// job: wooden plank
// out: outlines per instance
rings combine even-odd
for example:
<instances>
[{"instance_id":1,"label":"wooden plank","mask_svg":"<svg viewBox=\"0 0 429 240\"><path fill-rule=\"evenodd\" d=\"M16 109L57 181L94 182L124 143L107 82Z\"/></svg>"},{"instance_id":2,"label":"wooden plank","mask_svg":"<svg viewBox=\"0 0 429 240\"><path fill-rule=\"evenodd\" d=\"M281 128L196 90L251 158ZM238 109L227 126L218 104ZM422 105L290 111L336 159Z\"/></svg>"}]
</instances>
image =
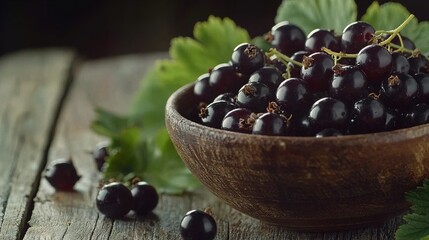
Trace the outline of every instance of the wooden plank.
<instances>
[{"instance_id":1,"label":"wooden plank","mask_svg":"<svg viewBox=\"0 0 429 240\"><path fill-rule=\"evenodd\" d=\"M191 209L203 209L210 206L218 225L218 233L216 239L252 240L257 239L321 239L330 240L353 239L392 239L394 231L401 220L400 216L387 221L383 226L348 231L327 233L302 233L291 231L281 227L264 224L235 210L221 202L206 190L202 189L194 193L181 196L161 195L160 203L153 213L145 217L137 217L132 214L121 220L111 220L98 213L94 205L99 176L92 159L87 153L97 143L105 139L92 133L89 129L89 124L94 118L94 106L101 106L116 112L126 112L143 75L156 59L166 56L156 54L145 56L126 56L117 58L87 62L79 67L74 84L59 120L59 124L55 136L54 141L49 151L49 161L58 158L72 156L79 172L82 176L76 187L76 192L70 193L57 193L42 179L35 204L30 226L24 239L158 239L180 239L179 230L179 223L183 215Z\"/></svg>"},{"instance_id":2,"label":"wooden plank","mask_svg":"<svg viewBox=\"0 0 429 240\"><path fill-rule=\"evenodd\" d=\"M38 186L39 174L45 163L45 151L50 139L50 132L53 126L59 102L64 92L64 88L68 80L69 69L74 58L73 52L68 50L51 49L49 50L40 50L19 52L4 56L0 60L0 175L0 239L19 239L25 229L25 225L32 206L32 199Z\"/></svg>"},{"instance_id":3,"label":"wooden plank","mask_svg":"<svg viewBox=\"0 0 429 240\"><path fill-rule=\"evenodd\" d=\"M48 161L60 158L72 157L78 172L82 177L75 187L77 191L72 193L62 192L57 192L49 185L45 179L41 180L32 216L29 223L29 228L24 239L105 239L109 238L114 239L124 239L122 235L124 229L133 227L120 221L114 221L107 219L96 210L94 204L99 178L99 174L89 153L96 144L104 139L90 131L90 124L95 116L94 109L99 106L118 113L123 113L128 110L135 91L138 87L145 72L151 67L155 60L167 55L154 54L146 56L130 56L87 62L80 65L77 69L73 83L59 119L53 142L49 150Z\"/></svg>"}]
</instances>

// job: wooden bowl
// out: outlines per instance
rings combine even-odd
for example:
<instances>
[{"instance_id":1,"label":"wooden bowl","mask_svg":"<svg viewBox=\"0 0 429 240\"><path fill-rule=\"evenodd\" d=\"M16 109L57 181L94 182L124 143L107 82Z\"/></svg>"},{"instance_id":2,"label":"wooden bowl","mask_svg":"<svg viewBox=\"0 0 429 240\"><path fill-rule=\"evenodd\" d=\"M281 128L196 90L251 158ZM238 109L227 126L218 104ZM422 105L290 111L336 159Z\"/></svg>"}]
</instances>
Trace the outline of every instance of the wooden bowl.
<instances>
[{"instance_id":1,"label":"wooden bowl","mask_svg":"<svg viewBox=\"0 0 429 240\"><path fill-rule=\"evenodd\" d=\"M171 95L166 106L166 125L172 141L184 163L203 184L219 198L237 210L267 223L280 225L296 230L319 231L343 230L379 223L406 210L408 205L404 197L405 192L414 189L421 184L423 179L429 177L429 124L404 129L381 133L322 138L308 137L266 136L236 133L204 126L190 120L190 111L196 108L197 103L193 96L193 84L181 88Z\"/></svg>"}]
</instances>

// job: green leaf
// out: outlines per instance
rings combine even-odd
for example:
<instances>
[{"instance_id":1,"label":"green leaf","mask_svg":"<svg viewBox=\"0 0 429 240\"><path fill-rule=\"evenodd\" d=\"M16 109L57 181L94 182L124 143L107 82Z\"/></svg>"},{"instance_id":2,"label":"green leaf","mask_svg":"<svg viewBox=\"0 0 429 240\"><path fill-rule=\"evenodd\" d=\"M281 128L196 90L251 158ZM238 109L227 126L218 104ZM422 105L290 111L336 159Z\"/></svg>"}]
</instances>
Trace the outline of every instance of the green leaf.
<instances>
[{"instance_id":1,"label":"green leaf","mask_svg":"<svg viewBox=\"0 0 429 240\"><path fill-rule=\"evenodd\" d=\"M98 108L94 111L96 111L96 118L91 124L91 126L92 130L99 134L110 137L113 137L120 133L120 131L130 126L131 125L130 120L129 118L123 117L104 110L100 108Z\"/></svg>"},{"instance_id":2,"label":"green leaf","mask_svg":"<svg viewBox=\"0 0 429 240\"><path fill-rule=\"evenodd\" d=\"M147 157L149 155L147 146L145 141L141 138L140 129L135 127L124 129L118 134L111 139L111 144L109 147L109 153L110 155L106 161L106 165L103 171L105 178L114 178L121 181L124 176L135 171L143 171L146 165Z\"/></svg>"},{"instance_id":3,"label":"green leaf","mask_svg":"<svg viewBox=\"0 0 429 240\"><path fill-rule=\"evenodd\" d=\"M421 239L425 239L429 240L429 180L427 179L423 181L422 186L417 187L417 189L406 193L406 199L411 203L411 207L412 213L406 215L402 218L405 220L405 224L401 225L398 229L395 234L396 239L398 240Z\"/></svg>"},{"instance_id":4,"label":"green leaf","mask_svg":"<svg viewBox=\"0 0 429 240\"><path fill-rule=\"evenodd\" d=\"M171 59L158 62L153 71L146 75L143 81L132 110L133 118L141 122L145 129L146 136L152 136L158 132L158 130L164 128L164 107L169 96L180 87L197 79L199 75L207 72L217 64L229 61L233 50L238 44L251 41L247 31L235 25L233 21L227 18L222 19L210 16L207 22L201 22L196 24L194 30L194 39L181 37L173 39L171 43L170 52Z\"/></svg>"},{"instance_id":5,"label":"green leaf","mask_svg":"<svg viewBox=\"0 0 429 240\"><path fill-rule=\"evenodd\" d=\"M429 214L429 180L424 180L423 185L414 190L410 192L406 193L406 198L411 204L411 208L415 213L422 214Z\"/></svg>"},{"instance_id":6,"label":"green leaf","mask_svg":"<svg viewBox=\"0 0 429 240\"><path fill-rule=\"evenodd\" d=\"M191 191L201 185L199 183L187 168L183 167L183 163L176 151L169 137L167 130L164 128L159 131L154 140L156 146L160 147L146 167L145 172L142 174L144 178L156 185L159 189L161 191L168 193L180 193L186 191Z\"/></svg>"},{"instance_id":7,"label":"green leaf","mask_svg":"<svg viewBox=\"0 0 429 240\"><path fill-rule=\"evenodd\" d=\"M398 240L410 240L429 239L429 216L427 215L422 215L414 213L412 213L404 216L405 224L401 225L395 234L395 239Z\"/></svg>"},{"instance_id":8,"label":"green leaf","mask_svg":"<svg viewBox=\"0 0 429 240\"><path fill-rule=\"evenodd\" d=\"M370 24L377 30L392 30L399 26L411 13L402 5L399 3L395 3L391 2L380 5L378 2L373 2L369 7L364 15L363 15L361 20L366 22ZM402 35L407 37L411 39L422 52L422 53L429 52L429 45L427 40L429 37L429 22L426 21L418 23L418 19L413 19L401 32Z\"/></svg>"},{"instance_id":9,"label":"green leaf","mask_svg":"<svg viewBox=\"0 0 429 240\"><path fill-rule=\"evenodd\" d=\"M134 177L138 177L153 184L160 192L175 193L181 193L185 191L191 191L201 185L185 166L175 150L164 125L164 110L167 99L178 88L197 79L199 75L207 72L217 64L229 61L233 50L238 44L251 41L247 31L235 25L233 21L227 18L222 19L214 17L209 17L208 21L197 23L194 29L194 38L186 37L178 37L171 40L170 59L158 61L152 70L145 76L134 102L129 116L121 117L115 115L101 109L97 109L97 118L92 125L93 131L111 138L110 154L104 173L105 178L113 178L124 181L130 180Z\"/></svg>"},{"instance_id":10,"label":"green leaf","mask_svg":"<svg viewBox=\"0 0 429 240\"><path fill-rule=\"evenodd\" d=\"M288 21L298 26L307 34L316 28L333 29L336 34L340 34L346 26L352 22L356 21L357 15L357 8L356 3L352 0L284 0L278 9L275 21L277 23L283 21Z\"/></svg>"}]
</instances>

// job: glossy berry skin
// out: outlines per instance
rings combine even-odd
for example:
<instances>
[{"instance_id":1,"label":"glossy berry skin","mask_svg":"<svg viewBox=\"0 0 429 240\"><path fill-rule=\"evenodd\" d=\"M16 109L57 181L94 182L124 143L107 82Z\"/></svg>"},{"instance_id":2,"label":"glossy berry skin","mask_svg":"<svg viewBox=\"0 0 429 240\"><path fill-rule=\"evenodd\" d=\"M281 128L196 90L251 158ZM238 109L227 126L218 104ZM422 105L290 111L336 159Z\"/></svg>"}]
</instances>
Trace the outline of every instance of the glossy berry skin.
<instances>
[{"instance_id":1,"label":"glossy berry skin","mask_svg":"<svg viewBox=\"0 0 429 240\"><path fill-rule=\"evenodd\" d=\"M309 113L308 119L312 130L315 133L327 128L333 128L343 132L346 128L348 123L348 110L346 106L342 101L329 97L325 97L316 101L312 106Z\"/></svg>"},{"instance_id":2,"label":"glossy berry skin","mask_svg":"<svg viewBox=\"0 0 429 240\"><path fill-rule=\"evenodd\" d=\"M287 119L283 116L279 114L275 113L267 112L258 117L255 121L252 130L252 134L264 135L273 136L281 136L286 134L287 128Z\"/></svg>"},{"instance_id":3,"label":"glossy berry skin","mask_svg":"<svg viewBox=\"0 0 429 240\"><path fill-rule=\"evenodd\" d=\"M236 99L236 95L234 93L228 92L226 93L224 93L217 96L213 99L213 102L220 101L225 101L235 104Z\"/></svg>"},{"instance_id":4,"label":"glossy berry skin","mask_svg":"<svg viewBox=\"0 0 429 240\"><path fill-rule=\"evenodd\" d=\"M181 221L180 226L180 233L183 239L184 240L212 240L215 238L217 231L217 226L216 222L212 216L205 212L200 210L191 210L185 214Z\"/></svg>"},{"instance_id":5,"label":"glossy berry skin","mask_svg":"<svg viewBox=\"0 0 429 240\"><path fill-rule=\"evenodd\" d=\"M233 51L231 58L232 65L237 71L246 75L250 75L250 74L264 66L265 60L265 56L261 49L256 46L252 44L246 43L242 43L236 47Z\"/></svg>"},{"instance_id":6,"label":"glossy berry skin","mask_svg":"<svg viewBox=\"0 0 429 240\"><path fill-rule=\"evenodd\" d=\"M332 97L340 100L347 104L352 104L359 99L364 95L367 94L367 81L366 76L360 69L355 66L338 66L334 71L335 73L331 82L329 92Z\"/></svg>"},{"instance_id":7,"label":"glossy berry skin","mask_svg":"<svg viewBox=\"0 0 429 240\"><path fill-rule=\"evenodd\" d=\"M392 56L392 70L391 72L395 74L404 73L408 74L408 73L410 69L410 65L408 60L403 54L396 52L395 52L391 54Z\"/></svg>"},{"instance_id":8,"label":"glossy berry skin","mask_svg":"<svg viewBox=\"0 0 429 240\"><path fill-rule=\"evenodd\" d=\"M57 190L62 191L73 191L74 186L80 177L77 172L71 159L59 159L51 162L45 171L44 176L47 181Z\"/></svg>"},{"instance_id":9,"label":"glossy berry skin","mask_svg":"<svg viewBox=\"0 0 429 240\"><path fill-rule=\"evenodd\" d=\"M377 45L370 45L363 48L358 54L356 59L356 63L362 71L366 74L369 85L378 85L386 78L390 75L392 68L392 56L389 51L385 48L381 46Z\"/></svg>"},{"instance_id":10,"label":"glossy berry skin","mask_svg":"<svg viewBox=\"0 0 429 240\"><path fill-rule=\"evenodd\" d=\"M305 108L305 105L310 101L310 95L302 79L296 78L290 78L283 81L279 86L276 92L276 101L282 111L286 114L293 114L298 111Z\"/></svg>"},{"instance_id":11,"label":"glossy berry skin","mask_svg":"<svg viewBox=\"0 0 429 240\"><path fill-rule=\"evenodd\" d=\"M327 137L337 136L341 136L343 135L339 130L331 128L327 128L322 130L316 134L316 138Z\"/></svg>"},{"instance_id":12,"label":"glossy berry skin","mask_svg":"<svg viewBox=\"0 0 429 240\"><path fill-rule=\"evenodd\" d=\"M103 142L96 145L96 147L93 151L93 157L96 163L97 167L98 170L101 171L107 158L109 155L108 148L109 144L107 142Z\"/></svg>"},{"instance_id":13,"label":"glossy berry skin","mask_svg":"<svg viewBox=\"0 0 429 240\"><path fill-rule=\"evenodd\" d=\"M408 58L409 64L410 62L410 67L409 74L412 75L419 73L429 73L429 62L424 56L420 55L417 57L412 57Z\"/></svg>"},{"instance_id":14,"label":"glossy berry skin","mask_svg":"<svg viewBox=\"0 0 429 240\"><path fill-rule=\"evenodd\" d=\"M131 192L133 200L133 205L132 209L137 213L135 214L143 215L148 213L152 211L157 206L159 198L158 194L156 190L153 186L146 182L142 181L141 181L136 184L135 184L131 190Z\"/></svg>"},{"instance_id":15,"label":"glossy berry skin","mask_svg":"<svg viewBox=\"0 0 429 240\"><path fill-rule=\"evenodd\" d=\"M360 134L378 132L383 131L385 127L386 119L386 109L382 102L370 96L369 96L357 101L354 105L351 115L351 120L349 130L351 134Z\"/></svg>"},{"instance_id":16,"label":"glossy berry skin","mask_svg":"<svg viewBox=\"0 0 429 240\"><path fill-rule=\"evenodd\" d=\"M228 92L236 92L247 80L244 79L240 73L238 73L232 65L224 63L215 66L212 70L210 74L209 81L210 88L212 89L214 95L217 95Z\"/></svg>"},{"instance_id":17,"label":"glossy berry skin","mask_svg":"<svg viewBox=\"0 0 429 240\"><path fill-rule=\"evenodd\" d=\"M127 214L131 209L133 205L133 200L131 192L126 186L121 183L117 182L113 182L103 186L98 193L96 199L96 205L98 210L107 217L116 219L121 218Z\"/></svg>"},{"instance_id":18,"label":"glossy berry skin","mask_svg":"<svg viewBox=\"0 0 429 240\"><path fill-rule=\"evenodd\" d=\"M194 94L199 102L205 102L207 103L212 101L214 97L213 89L211 87L209 81L210 77L209 73L205 73L205 74L200 75L196 81L193 90Z\"/></svg>"},{"instance_id":19,"label":"glossy berry skin","mask_svg":"<svg viewBox=\"0 0 429 240\"><path fill-rule=\"evenodd\" d=\"M385 104L387 106L391 108L398 109L407 109L414 101L417 96L418 92L418 84L414 78L408 74L399 74L397 75L392 75L387 79L382 82L380 94L381 99Z\"/></svg>"},{"instance_id":20,"label":"glossy berry skin","mask_svg":"<svg viewBox=\"0 0 429 240\"><path fill-rule=\"evenodd\" d=\"M290 77L293 78L301 78L301 66L296 65L290 62L289 61L288 65L290 73ZM304 56L309 56L311 53L307 51L300 51L296 52L290 57L291 59L296 61L302 63Z\"/></svg>"},{"instance_id":21,"label":"glossy berry skin","mask_svg":"<svg viewBox=\"0 0 429 240\"><path fill-rule=\"evenodd\" d=\"M205 107L201 108L200 111L199 116L202 123L203 124L210 127L216 128L220 128L224 117L228 112L237 107L233 104L229 102L221 100L222 101L217 101L211 103Z\"/></svg>"},{"instance_id":22,"label":"glossy berry skin","mask_svg":"<svg viewBox=\"0 0 429 240\"><path fill-rule=\"evenodd\" d=\"M343 52L350 53L357 53L363 48L369 44L369 42L373 37L375 33L375 29L369 24L361 21L357 21L352 23L345 27L341 36L341 47Z\"/></svg>"},{"instance_id":23,"label":"glossy berry skin","mask_svg":"<svg viewBox=\"0 0 429 240\"><path fill-rule=\"evenodd\" d=\"M384 127L384 131L390 131L395 130L401 128L401 125L403 125L402 114L396 110L394 109L388 109L387 107L386 112L386 121Z\"/></svg>"},{"instance_id":24,"label":"glossy berry skin","mask_svg":"<svg viewBox=\"0 0 429 240\"><path fill-rule=\"evenodd\" d=\"M322 47L324 47L328 48L333 51L338 52L341 50L341 46L338 40L334 35L332 31L327 30L323 29L316 29L314 30L308 34L305 44L305 50L312 53L322 51Z\"/></svg>"},{"instance_id":25,"label":"glossy berry skin","mask_svg":"<svg viewBox=\"0 0 429 240\"><path fill-rule=\"evenodd\" d=\"M269 102L273 100L273 96L269 88L265 84L256 82L252 82L244 85L239 91L237 95L237 105L241 107L247 108L252 111L256 113L265 112Z\"/></svg>"},{"instance_id":26,"label":"glossy berry skin","mask_svg":"<svg viewBox=\"0 0 429 240\"><path fill-rule=\"evenodd\" d=\"M403 120L404 127L410 127L419 125L429 123L429 105L424 103L422 103L416 105L412 107L410 111L405 114L404 121Z\"/></svg>"},{"instance_id":27,"label":"glossy berry skin","mask_svg":"<svg viewBox=\"0 0 429 240\"><path fill-rule=\"evenodd\" d=\"M332 77L333 73L332 67L334 66L334 62L331 56L327 54L320 52L316 52L318 53L314 53L307 57L304 57L303 63L303 67L301 69L301 74L303 82L305 83L309 92L313 93L317 92L326 91L329 89L329 84Z\"/></svg>"},{"instance_id":28,"label":"glossy berry skin","mask_svg":"<svg viewBox=\"0 0 429 240\"><path fill-rule=\"evenodd\" d=\"M426 74L420 73L415 75L414 74L414 79L415 79L418 85L418 90L416 102L419 103L429 103L429 74Z\"/></svg>"},{"instance_id":29,"label":"glossy berry skin","mask_svg":"<svg viewBox=\"0 0 429 240\"><path fill-rule=\"evenodd\" d=\"M404 48L411 50L417 49L416 48L416 47L413 41L410 39L406 37L401 35L402 41L404 45ZM393 43L399 46L401 45L399 38L396 36L397 37L393 38L392 43Z\"/></svg>"},{"instance_id":30,"label":"glossy berry skin","mask_svg":"<svg viewBox=\"0 0 429 240\"><path fill-rule=\"evenodd\" d=\"M272 66L263 66L265 67L261 68L253 73L249 78L249 83L252 82L257 82L262 83L269 87L271 91L275 91L279 85L284 79L281 73L276 67Z\"/></svg>"},{"instance_id":31,"label":"glossy berry skin","mask_svg":"<svg viewBox=\"0 0 429 240\"><path fill-rule=\"evenodd\" d=\"M272 46L284 54L290 56L294 53L298 51L304 50L305 46L306 36L304 32L297 26L286 21L282 21L273 26L269 35L268 41L270 42Z\"/></svg>"},{"instance_id":32,"label":"glossy berry skin","mask_svg":"<svg viewBox=\"0 0 429 240\"><path fill-rule=\"evenodd\" d=\"M224 118L222 122L221 129L237 132L244 133L251 133L251 132L253 125L254 120L252 116L252 112L249 110L245 108L236 108L227 113Z\"/></svg>"}]
</instances>

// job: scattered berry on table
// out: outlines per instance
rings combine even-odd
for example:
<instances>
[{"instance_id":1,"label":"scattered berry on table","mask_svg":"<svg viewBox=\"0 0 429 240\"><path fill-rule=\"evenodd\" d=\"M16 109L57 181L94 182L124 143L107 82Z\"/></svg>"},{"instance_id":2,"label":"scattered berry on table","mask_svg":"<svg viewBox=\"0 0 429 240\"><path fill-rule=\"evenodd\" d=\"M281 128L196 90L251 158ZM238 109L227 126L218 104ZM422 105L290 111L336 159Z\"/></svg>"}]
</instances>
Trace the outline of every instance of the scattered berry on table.
<instances>
[{"instance_id":1,"label":"scattered berry on table","mask_svg":"<svg viewBox=\"0 0 429 240\"><path fill-rule=\"evenodd\" d=\"M138 182L132 187L131 192L133 199L133 208L132 208L137 214L142 215L146 214L152 211L157 206L159 198L158 194L156 190L153 186L146 182L142 181Z\"/></svg>"},{"instance_id":2,"label":"scattered berry on table","mask_svg":"<svg viewBox=\"0 0 429 240\"><path fill-rule=\"evenodd\" d=\"M203 211L199 210L191 210L185 214L180 223L180 234L184 240L211 240L215 238L217 231L217 226L216 222L213 217L209 214Z\"/></svg>"},{"instance_id":3,"label":"scattered berry on table","mask_svg":"<svg viewBox=\"0 0 429 240\"><path fill-rule=\"evenodd\" d=\"M109 145L110 144L106 142L102 142L98 144L97 144L95 148L92 153L94 159L98 170L101 171L105 163L107 158L109 155L108 149Z\"/></svg>"},{"instance_id":4,"label":"scattered berry on table","mask_svg":"<svg viewBox=\"0 0 429 240\"><path fill-rule=\"evenodd\" d=\"M72 159L58 159L51 162L47 167L44 174L45 179L57 190L62 191L72 191L76 183L80 178L72 161Z\"/></svg>"},{"instance_id":5,"label":"scattered berry on table","mask_svg":"<svg viewBox=\"0 0 429 240\"><path fill-rule=\"evenodd\" d=\"M107 217L116 219L124 217L131 209L133 205L133 198L130 190L123 184L119 182L113 182L103 186L99 191L96 198L96 206L99 211Z\"/></svg>"}]
</instances>

